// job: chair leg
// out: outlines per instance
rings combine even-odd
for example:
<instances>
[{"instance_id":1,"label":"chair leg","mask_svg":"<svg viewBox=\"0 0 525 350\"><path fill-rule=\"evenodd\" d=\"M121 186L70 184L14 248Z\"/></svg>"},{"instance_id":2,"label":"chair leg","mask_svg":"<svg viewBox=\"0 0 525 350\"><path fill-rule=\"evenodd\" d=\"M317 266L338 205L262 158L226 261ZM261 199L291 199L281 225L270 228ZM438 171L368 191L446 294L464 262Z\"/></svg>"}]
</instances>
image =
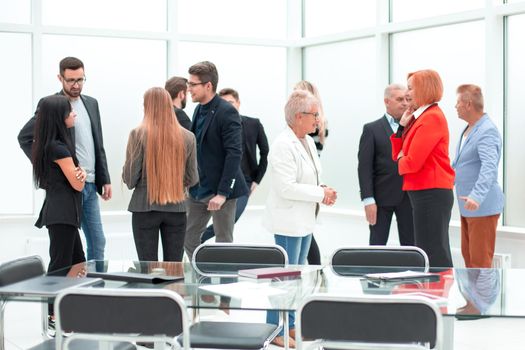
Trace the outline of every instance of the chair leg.
<instances>
[{"instance_id":1,"label":"chair leg","mask_svg":"<svg viewBox=\"0 0 525 350\"><path fill-rule=\"evenodd\" d=\"M285 350L289 350L289 317L288 312L284 311L283 312L283 322L284 342L284 348Z\"/></svg>"},{"instance_id":2,"label":"chair leg","mask_svg":"<svg viewBox=\"0 0 525 350\"><path fill-rule=\"evenodd\" d=\"M4 350L5 348L5 343L4 345L5 339L4 334L5 330L4 317L5 306L6 304L4 301L0 301L0 350Z\"/></svg>"},{"instance_id":3,"label":"chair leg","mask_svg":"<svg viewBox=\"0 0 525 350\"><path fill-rule=\"evenodd\" d=\"M41 333L44 340L50 339L54 337L49 331L48 314L48 303L41 303L41 328L42 326Z\"/></svg>"}]
</instances>

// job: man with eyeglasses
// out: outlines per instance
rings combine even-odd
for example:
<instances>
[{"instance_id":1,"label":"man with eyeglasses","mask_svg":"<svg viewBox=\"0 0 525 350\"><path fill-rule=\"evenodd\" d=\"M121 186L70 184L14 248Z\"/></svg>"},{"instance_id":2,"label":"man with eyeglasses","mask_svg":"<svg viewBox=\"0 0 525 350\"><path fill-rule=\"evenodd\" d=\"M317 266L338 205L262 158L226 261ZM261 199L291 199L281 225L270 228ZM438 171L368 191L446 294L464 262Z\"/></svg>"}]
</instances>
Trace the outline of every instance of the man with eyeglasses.
<instances>
[{"instance_id":1,"label":"man with eyeglasses","mask_svg":"<svg viewBox=\"0 0 525 350\"><path fill-rule=\"evenodd\" d=\"M242 146L242 133L240 117L238 111L229 103L217 95L218 73L214 64L207 61L195 64L189 68L188 90L193 101L198 103L193 115L191 131L195 134L197 142L197 157L199 173L199 184L190 189L187 211L188 217L185 241L185 251L191 260L194 251L201 241L201 237L211 216L212 218L217 242L232 242L237 198L249 193L241 168Z\"/></svg>"},{"instance_id":2,"label":"man with eyeglasses","mask_svg":"<svg viewBox=\"0 0 525 350\"><path fill-rule=\"evenodd\" d=\"M87 259L103 260L106 240L103 231L97 195L97 191L104 200L112 199L112 190L103 141L100 114L97 100L92 97L81 94L85 82L84 63L76 57L66 57L60 61L58 78L62 85L62 90L57 93L68 97L73 109L77 115L74 128L70 128L76 149L76 154L80 165L87 173L86 182L82 194L82 210L81 227L86 237L87 247ZM26 155L31 159L31 154L34 135L33 131L40 101L35 114L24 126L18 136L20 146Z\"/></svg>"},{"instance_id":3,"label":"man with eyeglasses","mask_svg":"<svg viewBox=\"0 0 525 350\"><path fill-rule=\"evenodd\" d=\"M407 192L402 191L403 178L398 173L397 163L392 160L392 153L390 135L397 131L399 121L408 106L406 98L406 87L398 84L391 84L384 89L384 102L387 112L380 118L364 125L358 152L358 173L361 197L364 206L366 218L369 224L370 234L369 245L386 245L388 240L392 217L395 212L399 236L400 245L414 245L414 234L412 208Z\"/></svg>"},{"instance_id":4,"label":"man with eyeglasses","mask_svg":"<svg viewBox=\"0 0 525 350\"><path fill-rule=\"evenodd\" d=\"M191 121L187 114L182 110L185 108L187 99L187 79L182 77L174 76L167 80L165 84L165 88L169 93L172 99L172 102L177 119L180 125L189 131L191 128Z\"/></svg>"}]
</instances>

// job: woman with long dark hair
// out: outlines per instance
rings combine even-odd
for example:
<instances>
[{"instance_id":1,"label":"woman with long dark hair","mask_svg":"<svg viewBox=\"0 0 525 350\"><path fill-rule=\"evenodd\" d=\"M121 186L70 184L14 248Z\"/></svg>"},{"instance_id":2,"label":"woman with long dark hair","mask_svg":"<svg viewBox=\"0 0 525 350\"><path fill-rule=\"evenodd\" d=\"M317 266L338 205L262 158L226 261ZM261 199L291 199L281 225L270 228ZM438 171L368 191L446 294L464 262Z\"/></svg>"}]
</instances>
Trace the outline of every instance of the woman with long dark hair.
<instances>
[{"instance_id":1,"label":"woman with long dark hair","mask_svg":"<svg viewBox=\"0 0 525 350\"><path fill-rule=\"evenodd\" d=\"M39 105L34 132L35 138L32 150L33 178L36 186L46 191L46 196L38 219L34 226L41 228L46 225L50 240L50 262L48 268L48 273L85 261L85 257L78 230L80 226L82 201L81 194L86 176L86 172L78 166L78 161L75 154L75 148L68 129L74 126L76 116L66 96L54 95L43 98Z\"/></svg>"},{"instance_id":2,"label":"woman with long dark hair","mask_svg":"<svg viewBox=\"0 0 525 350\"><path fill-rule=\"evenodd\" d=\"M130 132L122 177L128 188L134 190L128 209L132 214L132 226L135 244L139 260L144 261L158 261L158 251L159 231L162 241L164 261L182 261L186 224L186 201L187 188L196 184L199 180L196 157L196 143L194 135L179 124L174 112L170 95L164 88L154 87L144 93L144 118L141 124Z\"/></svg>"}]
</instances>

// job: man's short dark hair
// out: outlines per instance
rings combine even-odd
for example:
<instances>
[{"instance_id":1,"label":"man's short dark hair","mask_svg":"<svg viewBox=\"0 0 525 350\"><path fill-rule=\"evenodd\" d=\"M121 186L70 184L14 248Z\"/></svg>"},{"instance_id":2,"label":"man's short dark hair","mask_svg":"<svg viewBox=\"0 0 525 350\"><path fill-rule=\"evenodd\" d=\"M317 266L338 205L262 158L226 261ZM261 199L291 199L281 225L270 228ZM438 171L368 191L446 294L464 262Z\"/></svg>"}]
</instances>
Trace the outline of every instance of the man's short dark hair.
<instances>
[{"instance_id":1,"label":"man's short dark hair","mask_svg":"<svg viewBox=\"0 0 525 350\"><path fill-rule=\"evenodd\" d=\"M189 68L189 74L198 76L201 82L204 83L211 82L213 92L215 92L217 87L218 81L218 72L216 66L211 62L207 61L203 61L195 64Z\"/></svg>"},{"instance_id":2,"label":"man's short dark hair","mask_svg":"<svg viewBox=\"0 0 525 350\"><path fill-rule=\"evenodd\" d=\"M79 59L75 57L66 57L60 61L59 66L60 75L62 75L63 76L66 69L75 70L79 69L80 68L84 68L84 66L83 62Z\"/></svg>"},{"instance_id":3,"label":"man's short dark hair","mask_svg":"<svg viewBox=\"0 0 525 350\"><path fill-rule=\"evenodd\" d=\"M165 88L169 93L172 99L176 98L180 91L186 91L187 87L186 82L187 84L187 79L182 77L174 76L167 80L165 84Z\"/></svg>"},{"instance_id":4,"label":"man's short dark hair","mask_svg":"<svg viewBox=\"0 0 525 350\"><path fill-rule=\"evenodd\" d=\"M231 95L238 103L239 101L239 95L237 91L231 88L224 88L220 90L218 94L220 97L228 95Z\"/></svg>"}]
</instances>

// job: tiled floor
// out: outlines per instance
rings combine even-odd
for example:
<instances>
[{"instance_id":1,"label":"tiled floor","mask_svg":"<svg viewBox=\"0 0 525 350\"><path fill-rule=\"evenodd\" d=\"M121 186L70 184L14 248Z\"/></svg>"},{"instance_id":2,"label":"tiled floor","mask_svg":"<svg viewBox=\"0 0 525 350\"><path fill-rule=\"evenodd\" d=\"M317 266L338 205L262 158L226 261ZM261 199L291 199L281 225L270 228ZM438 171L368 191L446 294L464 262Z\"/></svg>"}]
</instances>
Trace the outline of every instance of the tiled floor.
<instances>
[{"instance_id":1,"label":"tiled floor","mask_svg":"<svg viewBox=\"0 0 525 350\"><path fill-rule=\"evenodd\" d=\"M455 321L455 329L454 350L492 350L496 349L515 350L520 350L524 349L523 338L521 333L525 327L525 319L516 319L489 318L471 321ZM40 305L36 303L16 303L12 302L7 305L6 310L6 350L22 349L26 349L38 343L43 339L40 336ZM240 319L248 315L232 314L233 318ZM278 347L270 346L270 350L278 350ZM252 314L251 318L256 317L260 317Z\"/></svg>"}]
</instances>

